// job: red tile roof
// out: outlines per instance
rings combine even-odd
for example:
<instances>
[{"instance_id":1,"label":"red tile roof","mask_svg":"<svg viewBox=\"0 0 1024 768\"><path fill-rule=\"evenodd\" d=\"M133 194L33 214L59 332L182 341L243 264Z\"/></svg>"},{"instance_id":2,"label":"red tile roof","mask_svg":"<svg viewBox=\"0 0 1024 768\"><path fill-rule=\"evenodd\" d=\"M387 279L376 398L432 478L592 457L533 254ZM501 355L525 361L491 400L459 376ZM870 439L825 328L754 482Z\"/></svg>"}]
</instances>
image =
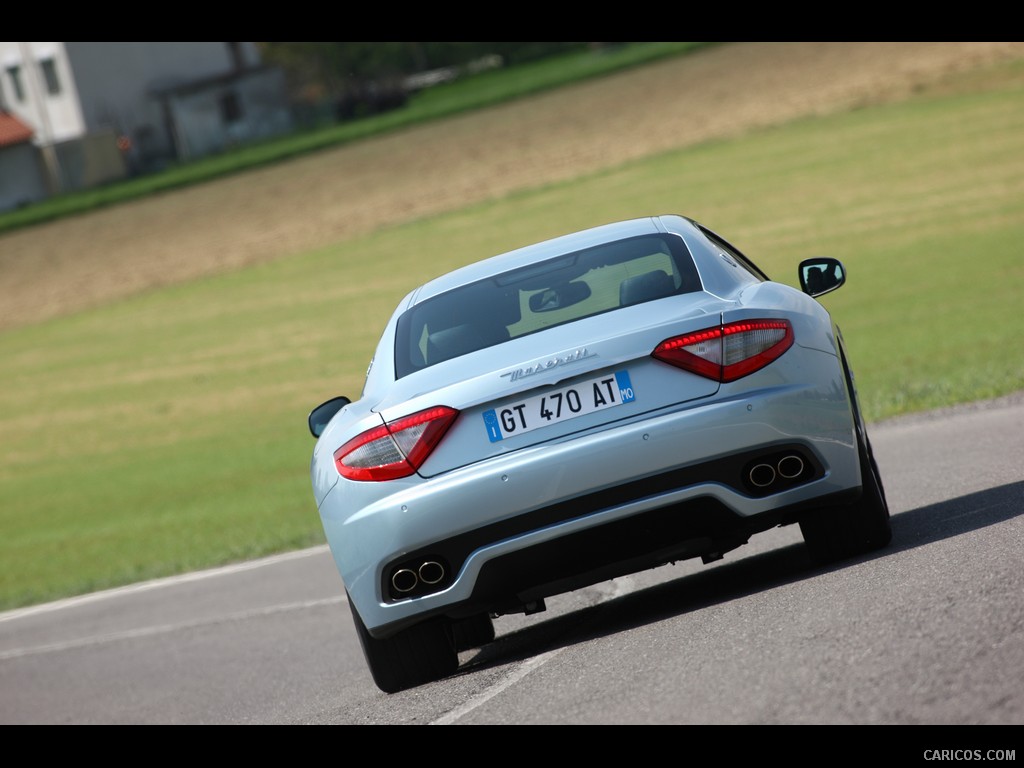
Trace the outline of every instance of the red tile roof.
<instances>
[{"instance_id":1,"label":"red tile roof","mask_svg":"<svg viewBox=\"0 0 1024 768\"><path fill-rule=\"evenodd\" d=\"M34 133L33 129L12 114L0 111L0 147L9 146L29 141Z\"/></svg>"}]
</instances>

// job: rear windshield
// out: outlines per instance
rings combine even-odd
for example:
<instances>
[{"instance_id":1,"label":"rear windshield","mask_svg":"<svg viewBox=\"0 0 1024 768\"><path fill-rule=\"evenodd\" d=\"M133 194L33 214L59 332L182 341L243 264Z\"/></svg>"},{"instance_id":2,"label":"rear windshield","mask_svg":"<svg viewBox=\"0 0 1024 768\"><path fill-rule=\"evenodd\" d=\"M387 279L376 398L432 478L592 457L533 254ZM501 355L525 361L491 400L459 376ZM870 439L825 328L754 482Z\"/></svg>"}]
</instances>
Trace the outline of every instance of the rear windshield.
<instances>
[{"instance_id":1,"label":"rear windshield","mask_svg":"<svg viewBox=\"0 0 1024 768\"><path fill-rule=\"evenodd\" d=\"M396 339L396 376L400 378L418 370L515 338L612 310L669 296L702 290L692 258L680 238L670 235L647 235L609 243L551 259L462 286L416 304L398 319Z\"/></svg>"}]
</instances>

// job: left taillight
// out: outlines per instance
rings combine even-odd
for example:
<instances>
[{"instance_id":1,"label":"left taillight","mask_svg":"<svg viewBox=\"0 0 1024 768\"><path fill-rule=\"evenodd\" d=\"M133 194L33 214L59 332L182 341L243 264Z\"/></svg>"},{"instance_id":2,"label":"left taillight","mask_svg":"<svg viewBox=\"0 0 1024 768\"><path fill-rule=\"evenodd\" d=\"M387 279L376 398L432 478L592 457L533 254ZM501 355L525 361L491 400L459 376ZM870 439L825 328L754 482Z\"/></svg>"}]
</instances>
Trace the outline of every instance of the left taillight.
<instances>
[{"instance_id":1,"label":"left taillight","mask_svg":"<svg viewBox=\"0 0 1024 768\"><path fill-rule=\"evenodd\" d=\"M784 319L757 319L730 323L674 337L661 342L651 354L655 358L693 373L722 382L730 382L755 372L779 357L794 344L794 335L791 323Z\"/></svg>"},{"instance_id":2,"label":"left taillight","mask_svg":"<svg viewBox=\"0 0 1024 768\"><path fill-rule=\"evenodd\" d=\"M444 406L436 406L365 431L347 442L334 452L335 465L339 474L351 480L368 481L383 481L409 476L416 472L451 426L458 414L457 410Z\"/></svg>"}]
</instances>

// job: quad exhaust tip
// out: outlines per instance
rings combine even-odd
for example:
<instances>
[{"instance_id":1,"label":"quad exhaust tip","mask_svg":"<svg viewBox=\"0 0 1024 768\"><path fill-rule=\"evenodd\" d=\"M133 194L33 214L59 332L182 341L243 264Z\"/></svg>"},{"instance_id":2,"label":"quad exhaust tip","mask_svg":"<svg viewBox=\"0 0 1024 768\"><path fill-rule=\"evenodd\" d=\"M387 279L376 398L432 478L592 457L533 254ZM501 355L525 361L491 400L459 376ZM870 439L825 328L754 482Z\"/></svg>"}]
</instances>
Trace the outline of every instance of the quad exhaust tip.
<instances>
[{"instance_id":1,"label":"quad exhaust tip","mask_svg":"<svg viewBox=\"0 0 1024 768\"><path fill-rule=\"evenodd\" d=\"M440 583L445 578L445 568L440 562L428 560L422 563L414 570L410 567L400 568L393 573L391 581L392 586L396 593L405 594L412 592L421 585L432 586Z\"/></svg>"},{"instance_id":2,"label":"quad exhaust tip","mask_svg":"<svg viewBox=\"0 0 1024 768\"><path fill-rule=\"evenodd\" d=\"M780 480L792 480L801 476L805 468L805 463L802 457L795 453L790 453L784 455L773 463L763 462L755 464L748 472L747 478L750 484L757 488L768 488Z\"/></svg>"}]
</instances>

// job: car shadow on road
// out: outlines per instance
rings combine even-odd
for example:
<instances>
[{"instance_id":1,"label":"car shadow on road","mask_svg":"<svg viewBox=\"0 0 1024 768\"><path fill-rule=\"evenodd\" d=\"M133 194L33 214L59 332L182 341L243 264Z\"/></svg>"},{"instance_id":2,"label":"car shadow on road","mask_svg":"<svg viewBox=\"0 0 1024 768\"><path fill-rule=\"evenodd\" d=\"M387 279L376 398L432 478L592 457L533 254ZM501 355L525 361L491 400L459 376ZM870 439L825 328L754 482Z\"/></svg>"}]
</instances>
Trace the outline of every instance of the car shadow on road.
<instances>
[{"instance_id":1,"label":"car shadow on road","mask_svg":"<svg viewBox=\"0 0 1024 768\"><path fill-rule=\"evenodd\" d=\"M689 574L497 637L463 664L459 674L465 674L533 657L558 648L617 633L688 613L871 560L889 557L902 552L1003 522L1024 514L1024 480L903 512L892 516L893 541L886 549L828 566L818 566L813 563L802 543L755 555L694 574Z\"/></svg>"}]
</instances>

